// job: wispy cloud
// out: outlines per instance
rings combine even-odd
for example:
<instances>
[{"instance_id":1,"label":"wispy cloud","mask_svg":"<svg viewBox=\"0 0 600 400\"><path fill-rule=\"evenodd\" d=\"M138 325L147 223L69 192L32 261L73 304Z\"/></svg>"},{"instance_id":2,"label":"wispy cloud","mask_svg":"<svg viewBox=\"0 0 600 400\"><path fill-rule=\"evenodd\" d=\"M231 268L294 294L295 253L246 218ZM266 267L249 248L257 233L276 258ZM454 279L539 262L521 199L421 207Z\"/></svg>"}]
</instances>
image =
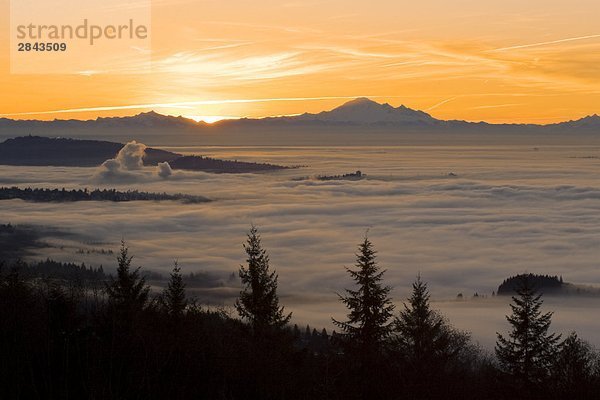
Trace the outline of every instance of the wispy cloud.
<instances>
[{"instance_id":1,"label":"wispy cloud","mask_svg":"<svg viewBox=\"0 0 600 400\"><path fill-rule=\"evenodd\" d=\"M489 109L506 107L521 106L526 105L523 103L507 103L507 104L487 105L477 106L469 108L473 110L480 109Z\"/></svg>"},{"instance_id":2,"label":"wispy cloud","mask_svg":"<svg viewBox=\"0 0 600 400\"><path fill-rule=\"evenodd\" d=\"M333 96L311 97L289 97L273 98L251 99L204 100L182 102L160 103L151 103L128 105L105 106L93 107L76 108L53 110L36 111L16 113L0 114L3 117L52 114L86 112L105 111L112 111L138 109L182 108L188 109L194 106L211 105L239 104L244 103L259 103L293 101L310 101L354 99L360 97L379 98L384 97L386 98L399 96L379 96L358 95L354 96Z\"/></svg>"},{"instance_id":3,"label":"wispy cloud","mask_svg":"<svg viewBox=\"0 0 600 400\"><path fill-rule=\"evenodd\" d=\"M456 96L444 100L438 103L437 103L430 107L425 110L426 111L430 111L437 108L441 106L458 98L458 96Z\"/></svg>"},{"instance_id":4,"label":"wispy cloud","mask_svg":"<svg viewBox=\"0 0 600 400\"><path fill-rule=\"evenodd\" d=\"M303 33L322 33L322 31L318 29L310 28L306 27L290 26L284 26L272 25L256 23L246 23L227 21L218 21L214 20L212 21L203 21L203 24L219 25L236 27L247 28L253 29L261 31L279 31L289 33L294 33L298 34Z\"/></svg>"},{"instance_id":5,"label":"wispy cloud","mask_svg":"<svg viewBox=\"0 0 600 400\"><path fill-rule=\"evenodd\" d=\"M204 48L201 50L204 51L218 50L236 48L253 44L253 42L235 42L233 43L232 43L217 45Z\"/></svg>"},{"instance_id":6,"label":"wispy cloud","mask_svg":"<svg viewBox=\"0 0 600 400\"><path fill-rule=\"evenodd\" d=\"M487 52L497 52L511 50L527 48L537 47L550 45L576 41L600 38L600 34L595 34L593 35L581 36L561 39L550 41L541 42L526 44L512 46L493 49L491 50L487 50Z\"/></svg>"},{"instance_id":7,"label":"wispy cloud","mask_svg":"<svg viewBox=\"0 0 600 400\"><path fill-rule=\"evenodd\" d=\"M238 57L229 52L206 53L194 52L180 52L166 57L153 63L153 72L185 76L192 80L204 79L204 84L213 86L217 85L222 86L224 81L215 78L227 79L234 81L252 81L273 79L319 72L331 68L328 63L307 59L302 51L283 51L279 52L260 53L243 57Z\"/></svg>"},{"instance_id":8,"label":"wispy cloud","mask_svg":"<svg viewBox=\"0 0 600 400\"><path fill-rule=\"evenodd\" d=\"M323 51L332 53L338 55L348 56L367 59L372 58L391 58L406 57L402 52L397 54L378 51L364 50L366 49L348 47L333 45L299 45L295 48L306 51Z\"/></svg>"}]
</instances>

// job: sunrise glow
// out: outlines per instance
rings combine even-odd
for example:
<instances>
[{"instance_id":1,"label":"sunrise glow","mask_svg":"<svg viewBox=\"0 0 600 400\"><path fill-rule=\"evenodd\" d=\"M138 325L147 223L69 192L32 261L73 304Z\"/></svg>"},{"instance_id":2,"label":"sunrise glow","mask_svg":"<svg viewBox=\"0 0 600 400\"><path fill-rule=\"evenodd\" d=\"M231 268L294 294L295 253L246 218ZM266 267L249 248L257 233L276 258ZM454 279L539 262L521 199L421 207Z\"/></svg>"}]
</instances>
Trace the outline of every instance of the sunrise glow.
<instances>
[{"instance_id":1,"label":"sunrise glow","mask_svg":"<svg viewBox=\"0 0 600 400\"><path fill-rule=\"evenodd\" d=\"M600 35L597 22L600 17L600 3L588 0L577 2L577 8L563 2L535 3L468 3L463 5L437 0L414 3L402 3L386 0L362 4L337 0L325 2L200 2L176 0L153 1L151 68L135 74L124 61L110 69L67 75L10 75L6 40L0 43L0 82L6 95L0 98L0 113L18 118L95 118L99 116L130 115L150 110L172 115L242 116L257 117L319 111L341 105L345 96L377 96L377 101L424 110L441 119L463 119L472 121L544 123L576 118L595 113L600 102ZM258 98L299 98L303 101L240 102L228 103L228 99L253 99ZM0 24L5 29L9 18L2 18ZM1 6L8 15L8 1Z\"/></svg>"},{"instance_id":2,"label":"sunrise glow","mask_svg":"<svg viewBox=\"0 0 600 400\"><path fill-rule=\"evenodd\" d=\"M237 119L240 117L230 116L211 116L189 115L185 115L184 117L195 121L198 122L202 121L211 124L222 120Z\"/></svg>"}]
</instances>

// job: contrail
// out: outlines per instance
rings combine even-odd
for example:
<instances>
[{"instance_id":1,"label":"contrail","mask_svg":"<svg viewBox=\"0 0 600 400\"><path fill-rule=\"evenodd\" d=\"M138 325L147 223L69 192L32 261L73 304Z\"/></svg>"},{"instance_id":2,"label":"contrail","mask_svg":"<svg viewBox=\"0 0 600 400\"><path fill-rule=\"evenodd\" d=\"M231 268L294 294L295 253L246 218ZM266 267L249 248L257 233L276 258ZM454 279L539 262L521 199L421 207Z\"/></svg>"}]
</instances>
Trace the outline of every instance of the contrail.
<instances>
[{"instance_id":1,"label":"contrail","mask_svg":"<svg viewBox=\"0 0 600 400\"><path fill-rule=\"evenodd\" d=\"M37 111L16 113L0 114L2 117L15 116L54 114L86 112L124 110L135 109L160 108L187 108L191 106L228 104L241 103L257 103L268 102L291 101L307 101L326 100L349 99L354 99L359 97L380 98L394 98L402 96L363 96L334 96L312 97L273 98L253 99L206 100L184 102L164 103L155 103L115 106L107 106L80 108L53 110Z\"/></svg>"},{"instance_id":2,"label":"contrail","mask_svg":"<svg viewBox=\"0 0 600 400\"><path fill-rule=\"evenodd\" d=\"M455 100L458 97L451 97L436 104L424 110L426 111L430 111L442 105L451 101Z\"/></svg>"},{"instance_id":3,"label":"contrail","mask_svg":"<svg viewBox=\"0 0 600 400\"><path fill-rule=\"evenodd\" d=\"M488 50L485 52L496 52L508 50L527 48L548 45L561 43L582 40L597 38L600 38L600 34L591 35L569 38L562 39L551 41L542 42L520 45L519 45Z\"/></svg>"},{"instance_id":4,"label":"contrail","mask_svg":"<svg viewBox=\"0 0 600 400\"><path fill-rule=\"evenodd\" d=\"M506 107L519 106L526 105L523 103L507 103L507 104L487 105L477 106L469 108L472 109L486 109L499 108Z\"/></svg>"}]
</instances>

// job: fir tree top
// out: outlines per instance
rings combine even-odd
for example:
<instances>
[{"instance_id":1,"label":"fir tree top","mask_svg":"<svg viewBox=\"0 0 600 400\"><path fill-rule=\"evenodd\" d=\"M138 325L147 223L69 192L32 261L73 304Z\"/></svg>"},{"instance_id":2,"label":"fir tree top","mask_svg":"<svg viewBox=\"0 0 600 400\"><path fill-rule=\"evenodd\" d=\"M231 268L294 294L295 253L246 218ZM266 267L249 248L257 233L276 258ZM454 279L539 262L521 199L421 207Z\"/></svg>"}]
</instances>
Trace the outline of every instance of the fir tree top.
<instances>
[{"instance_id":1,"label":"fir tree top","mask_svg":"<svg viewBox=\"0 0 600 400\"><path fill-rule=\"evenodd\" d=\"M270 271L269 257L265 249L263 249L257 227L252 226L247 236L247 243L243 245L247 255L247 266L240 266L239 275L244 286L235 304L237 310L241 318L249 321L255 331L271 327L280 328L286 325L291 318L291 313L285 315L283 306L279 306L279 299L277 293L277 283L278 277L275 271Z\"/></svg>"},{"instance_id":2,"label":"fir tree top","mask_svg":"<svg viewBox=\"0 0 600 400\"><path fill-rule=\"evenodd\" d=\"M185 283L184 283L180 268L177 261L175 261L173 269L170 275L170 279L167 286L162 295L162 305L165 310L170 316L177 317L183 314L188 304L185 291Z\"/></svg>"},{"instance_id":3,"label":"fir tree top","mask_svg":"<svg viewBox=\"0 0 600 400\"><path fill-rule=\"evenodd\" d=\"M523 276L520 286L517 290L517 295L512 297L513 304L510 305L513 314L505 317L511 326L511 330L507 338L497 332L497 340L495 352L503 370L515 378L522 387L529 387L533 384L543 382L548 376L550 366L557 352L557 346L561 335L548 334L553 312L542 313L541 308L543 302L542 295L538 293L527 276Z\"/></svg>"},{"instance_id":4,"label":"fir tree top","mask_svg":"<svg viewBox=\"0 0 600 400\"><path fill-rule=\"evenodd\" d=\"M353 342L360 347L371 346L376 348L391 334L392 328L390 321L393 314L394 306L389 296L391 288L382 284L382 277L385 271L380 269L376 261L376 251L366 235L364 241L360 244L356 259L355 269L345 268L357 285L357 289L346 289L346 296L338 295L340 299L350 311L347 315L348 320L343 322L333 319L334 324L342 329L344 338L349 342Z\"/></svg>"},{"instance_id":5,"label":"fir tree top","mask_svg":"<svg viewBox=\"0 0 600 400\"><path fill-rule=\"evenodd\" d=\"M145 279L139 275L140 268L137 268L132 271L130 267L133 256L129 256L124 240L122 240L120 250L117 258L118 264L116 280L113 276L106 286L106 290L112 305L124 310L133 311L139 310L145 307L147 303L150 289L146 284Z\"/></svg>"}]
</instances>

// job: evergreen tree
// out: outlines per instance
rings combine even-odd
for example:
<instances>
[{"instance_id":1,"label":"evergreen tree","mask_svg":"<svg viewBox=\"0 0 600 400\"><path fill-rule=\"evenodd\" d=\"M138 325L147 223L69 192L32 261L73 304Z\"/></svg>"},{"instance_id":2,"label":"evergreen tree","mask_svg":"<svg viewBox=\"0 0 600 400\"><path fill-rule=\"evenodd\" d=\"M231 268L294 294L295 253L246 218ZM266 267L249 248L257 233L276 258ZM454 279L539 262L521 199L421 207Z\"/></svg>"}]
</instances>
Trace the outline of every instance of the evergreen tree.
<instances>
[{"instance_id":1,"label":"evergreen tree","mask_svg":"<svg viewBox=\"0 0 600 400\"><path fill-rule=\"evenodd\" d=\"M346 296L339 295L340 300L348 307L347 321L340 321L333 319L333 323L342 330L339 340L345 355L347 364L346 370L348 374L346 385L347 392L343 396L351 398L355 396L362 399L385 397L386 387L390 383L383 371L387 369L387 365L385 361L387 340L392 332L392 325L390 321L393 315L394 305L389 297L390 287L382 285L382 277L385 271L380 269L376 261L376 251L366 235L364 241L359 244L355 269L345 268L357 285L357 289L346 289Z\"/></svg>"},{"instance_id":2,"label":"evergreen tree","mask_svg":"<svg viewBox=\"0 0 600 400\"><path fill-rule=\"evenodd\" d=\"M376 252L371 242L367 236L359 246L359 251L356 256L355 270L349 268L345 268L358 286L357 290L346 289L346 296L339 295L340 299L350 311L347 316L348 320L343 322L333 319L334 324L340 327L344 340L350 347L354 347L361 353L382 352L385 341L392 332L392 326L389 322L393 315L394 305L389 297L390 287L382 285L382 277L385 271L381 271L376 261Z\"/></svg>"},{"instance_id":3,"label":"evergreen tree","mask_svg":"<svg viewBox=\"0 0 600 400\"><path fill-rule=\"evenodd\" d=\"M301 334L300 330L297 324L294 324L293 328L292 329L292 334L294 338L296 341L300 339L302 335Z\"/></svg>"},{"instance_id":4,"label":"evergreen tree","mask_svg":"<svg viewBox=\"0 0 600 400\"><path fill-rule=\"evenodd\" d=\"M122 239L119 254L117 258L118 264L117 275L116 280L113 276L106 286L106 290L109 297L109 301L111 305L122 311L129 312L134 312L143 309L147 304L150 288L146 283L144 278L140 276L140 267L131 271L131 262L133 257L128 255L128 249Z\"/></svg>"},{"instance_id":5,"label":"evergreen tree","mask_svg":"<svg viewBox=\"0 0 600 400\"><path fill-rule=\"evenodd\" d=\"M280 328L286 325L291 318L291 313L285 315L283 306L279 306L279 299L277 293L277 283L278 277L275 271L270 272L269 257L266 250L262 248L260 236L256 227L252 226L247 236L247 243L243 245L247 255L247 267L240 266L239 275L244 287L236 301L235 306L241 318L249 321L255 332L269 328Z\"/></svg>"},{"instance_id":6,"label":"evergreen tree","mask_svg":"<svg viewBox=\"0 0 600 400\"><path fill-rule=\"evenodd\" d=\"M597 356L588 343L580 339L574 331L561 343L560 349L554 361L552 370L554 383L557 395L561 398L591 399L598 397L593 388L594 378L594 368L597 361Z\"/></svg>"},{"instance_id":7,"label":"evergreen tree","mask_svg":"<svg viewBox=\"0 0 600 400\"><path fill-rule=\"evenodd\" d=\"M394 322L395 334L393 341L401 369L405 371L403 375L406 380L405 388L416 398L425 398L438 397L442 393L432 393L432 388L436 386L430 384L433 379L440 380L445 374L451 382L450 376L456 369L461 369L466 360L472 358L474 350L470 345L470 336L451 327L439 312L431 309L429 292L426 283L422 281L419 275L413 285L412 294L404 308Z\"/></svg>"},{"instance_id":8,"label":"evergreen tree","mask_svg":"<svg viewBox=\"0 0 600 400\"><path fill-rule=\"evenodd\" d=\"M188 302L186 298L185 285L181 271L177 261L175 261L173 269L171 273L169 282L161 297L161 301L163 308L168 315L174 317L180 317L185 312Z\"/></svg>"},{"instance_id":9,"label":"evergreen tree","mask_svg":"<svg viewBox=\"0 0 600 400\"><path fill-rule=\"evenodd\" d=\"M450 342L450 332L442 316L431 308L429 303L430 297L426 282L425 284L418 275L416 281L412 284L413 290L412 295L408 300L408 304L404 303L404 308L395 321L395 330L397 334L395 341L403 355L414 364L422 364L426 358L434 359L437 354L445 351L447 346Z\"/></svg>"},{"instance_id":10,"label":"evergreen tree","mask_svg":"<svg viewBox=\"0 0 600 400\"><path fill-rule=\"evenodd\" d=\"M542 295L537 293L528 276L523 276L516 296L511 297L514 304L511 304L512 314L506 318L512 328L507 338L497 332L497 340L495 352L500 364L501 370L507 374L521 395L540 395L542 388L541 384L545 382L549 376L552 363L557 354L560 335L548 334L552 316L551 312L542 314L540 309L543 303Z\"/></svg>"}]
</instances>

